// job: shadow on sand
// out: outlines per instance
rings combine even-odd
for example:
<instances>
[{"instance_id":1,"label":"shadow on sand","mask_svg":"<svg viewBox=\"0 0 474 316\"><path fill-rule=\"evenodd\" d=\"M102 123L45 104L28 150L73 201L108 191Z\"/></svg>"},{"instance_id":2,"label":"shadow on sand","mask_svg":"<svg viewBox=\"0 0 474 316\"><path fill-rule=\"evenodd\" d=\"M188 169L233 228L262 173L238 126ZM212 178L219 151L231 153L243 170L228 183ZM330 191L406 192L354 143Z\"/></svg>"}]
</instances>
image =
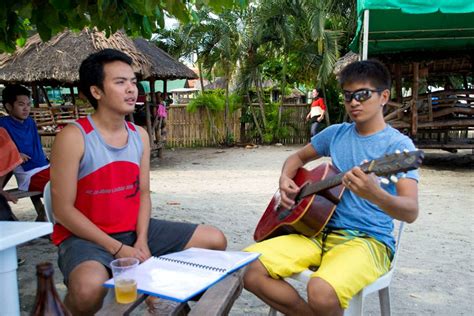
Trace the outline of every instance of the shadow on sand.
<instances>
[{"instance_id":1,"label":"shadow on sand","mask_svg":"<svg viewBox=\"0 0 474 316\"><path fill-rule=\"evenodd\" d=\"M440 151L433 152L429 151L425 151L425 157L423 161L423 168L446 170L451 170L474 169L474 153L470 150L463 150L456 153L452 153Z\"/></svg>"}]
</instances>

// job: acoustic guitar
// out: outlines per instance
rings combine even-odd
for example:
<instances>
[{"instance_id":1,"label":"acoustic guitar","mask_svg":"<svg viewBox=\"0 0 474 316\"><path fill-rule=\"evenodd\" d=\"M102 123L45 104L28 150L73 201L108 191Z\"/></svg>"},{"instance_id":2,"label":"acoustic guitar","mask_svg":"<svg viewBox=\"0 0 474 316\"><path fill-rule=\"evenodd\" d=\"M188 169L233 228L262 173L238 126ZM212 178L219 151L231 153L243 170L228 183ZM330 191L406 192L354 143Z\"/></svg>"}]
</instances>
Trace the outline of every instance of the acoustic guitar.
<instances>
[{"instance_id":1,"label":"acoustic guitar","mask_svg":"<svg viewBox=\"0 0 474 316\"><path fill-rule=\"evenodd\" d=\"M321 232L331 217L344 191L344 187L341 183L344 175L332 165L324 163L311 170L299 168L293 180L300 188L298 195L294 198L295 202L293 208L287 209L280 206L280 194L278 190L271 200L258 224L254 233L254 240L258 242L263 240L281 235L297 233L310 237L315 236ZM424 154L422 150L398 153L388 155L365 163L360 166L361 170L366 173L373 173L379 176L387 177L400 172L404 172L418 168L421 164Z\"/></svg>"}]
</instances>

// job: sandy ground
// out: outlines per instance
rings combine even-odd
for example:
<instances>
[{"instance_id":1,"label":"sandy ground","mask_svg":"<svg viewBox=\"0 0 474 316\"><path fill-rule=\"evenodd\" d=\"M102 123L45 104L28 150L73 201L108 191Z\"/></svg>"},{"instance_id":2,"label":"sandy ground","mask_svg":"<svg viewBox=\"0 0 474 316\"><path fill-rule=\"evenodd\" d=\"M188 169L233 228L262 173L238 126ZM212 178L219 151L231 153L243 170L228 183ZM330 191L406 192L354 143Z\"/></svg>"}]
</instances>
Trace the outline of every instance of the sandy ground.
<instances>
[{"instance_id":1,"label":"sandy ground","mask_svg":"<svg viewBox=\"0 0 474 316\"><path fill-rule=\"evenodd\" d=\"M453 154L429 150L421 171L420 192L421 213L417 221L406 228L397 269L391 286L393 315L473 315L472 299L474 290L473 242L474 218L473 212L474 196L474 158L470 151ZM220 228L227 236L230 250L239 250L251 243L254 229L276 188L281 166L286 157L299 147L265 146L252 149L237 148L223 149L210 148L198 149L166 150L163 159L152 161L151 182L154 217L167 219L211 224ZM27 260L18 270L21 309L23 315L28 315L33 303L36 291L35 264L44 261L57 262L56 248L44 237L19 247L18 255ZM269 310L261 301L245 290L231 311L231 315L265 315ZM24 199L12 207L20 220L34 220L34 210L31 201ZM365 315L379 315L378 295L370 295L365 302ZM65 292L61 274L56 265L55 281L58 291L62 297Z\"/></svg>"}]
</instances>

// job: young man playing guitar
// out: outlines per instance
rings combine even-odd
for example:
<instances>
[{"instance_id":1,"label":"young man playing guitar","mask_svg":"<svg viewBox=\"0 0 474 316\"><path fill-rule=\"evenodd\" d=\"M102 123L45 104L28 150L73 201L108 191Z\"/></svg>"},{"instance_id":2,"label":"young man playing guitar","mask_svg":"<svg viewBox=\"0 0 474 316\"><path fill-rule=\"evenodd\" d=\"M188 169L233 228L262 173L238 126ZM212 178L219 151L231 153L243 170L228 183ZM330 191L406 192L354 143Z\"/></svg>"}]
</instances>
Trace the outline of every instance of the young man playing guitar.
<instances>
[{"instance_id":1,"label":"young man playing guitar","mask_svg":"<svg viewBox=\"0 0 474 316\"><path fill-rule=\"evenodd\" d=\"M360 61L348 65L340 74L340 83L344 92L345 108L353 122L333 125L313 137L310 143L290 156L284 163L279 183L282 207L291 208L295 203L294 198L300 189L293 180L297 170L308 162L324 156L331 156L333 165L346 174L342 177L342 183L346 188L337 207L322 233L312 238L299 234L284 235L265 240L250 246L245 250L262 253L261 257L250 265L244 278L245 288L252 292L268 304L286 315L342 315L352 297L389 270L395 243L392 234L393 218L410 223L418 217L417 171L410 171L396 183L382 184L374 174L366 174L358 166L365 160L370 160L405 149L411 151L415 149L411 140L384 122L383 107L390 97L390 75L386 67L376 61ZM318 268L307 285L308 301L303 300L298 293L284 278L307 269L311 266Z\"/></svg>"}]
</instances>

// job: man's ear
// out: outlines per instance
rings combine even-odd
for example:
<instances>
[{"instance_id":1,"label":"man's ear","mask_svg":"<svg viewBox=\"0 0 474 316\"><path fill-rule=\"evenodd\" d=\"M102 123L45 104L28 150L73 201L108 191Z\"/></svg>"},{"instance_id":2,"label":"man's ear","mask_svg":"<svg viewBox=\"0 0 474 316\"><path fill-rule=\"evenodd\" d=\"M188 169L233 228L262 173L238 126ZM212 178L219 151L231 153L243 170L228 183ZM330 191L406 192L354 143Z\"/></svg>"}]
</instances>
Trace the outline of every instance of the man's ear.
<instances>
[{"instance_id":1,"label":"man's ear","mask_svg":"<svg viewBox=\"0 0 474 316\"><path fill-rule=\"evenodd\" d=\"M94 85L90 87L90 91L92 95L96 100L100 100L103 94L102 90L98 87Z\"/></svg>"},{"instance_id":2,"label":"man's ear","mask_svg":"<svg viewBox=\"0 0 474 316\"><path fill-rule=\"evenodd\" d=\"M13 107L14 106L9 103L5 103L5 108L9 114L10 113L11 113L13 108Z\"/></svg>"},{"instance_id":3,"label":"man's ear","mask_svg":"<svg viewBox=\"0 0 474 316\"><path fill-rule=\"evenodd\" d=\"M385 105L390 99L390 91L389 89L385 89L382 93L382 104Z\"/></svg>"}]
</instances>

